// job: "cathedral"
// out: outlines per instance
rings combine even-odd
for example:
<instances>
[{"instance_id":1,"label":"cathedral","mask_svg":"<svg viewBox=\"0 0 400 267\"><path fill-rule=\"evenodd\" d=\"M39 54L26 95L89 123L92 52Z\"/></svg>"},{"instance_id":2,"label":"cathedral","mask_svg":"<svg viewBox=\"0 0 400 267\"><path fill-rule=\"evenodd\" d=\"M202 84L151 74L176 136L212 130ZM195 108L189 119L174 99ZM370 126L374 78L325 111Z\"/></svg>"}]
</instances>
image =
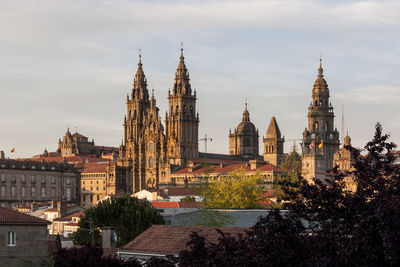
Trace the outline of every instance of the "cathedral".
<instances>
[{"instance_id":1,"label":"cathedral","mask_svg":"<svg viewBox=\"0 0 400 267\"><path fill-rule=\"evenodd\" d=\"M145 189L157 189L161 187L176 186L179 181L188 181L187 176L178 178L174 173L188 166L195 169L205 162L209 164L246 164L250 161L254 161L255 166L262 166L269 165L268 169L273 173L277 173L276 168L284 157L283 148L284 138L282 138L276 120L272 118L264 143L264 157L259 155L259 132L250 120L250 115L246 104L241 121L234 131L229 133L229 155L205 153L199 153L198 148L199 115L196 109L196 102L197 98L196 91L192 89L188 70L185 64L185 59L181 48L180 60L175 75L174 85L168 93L168 109L165 114L165 130L156 103L153 90L149 95L147 80L144 73L142 61L140 56L137 70L133 83L133 87L126 100L127 110L123 123L124 131L124 137L119 148L119 155L116 165L128 170L126 177L127 192L135 192ZM264 165L259 163L264 161Z\"/></svg>"}]
</instances>

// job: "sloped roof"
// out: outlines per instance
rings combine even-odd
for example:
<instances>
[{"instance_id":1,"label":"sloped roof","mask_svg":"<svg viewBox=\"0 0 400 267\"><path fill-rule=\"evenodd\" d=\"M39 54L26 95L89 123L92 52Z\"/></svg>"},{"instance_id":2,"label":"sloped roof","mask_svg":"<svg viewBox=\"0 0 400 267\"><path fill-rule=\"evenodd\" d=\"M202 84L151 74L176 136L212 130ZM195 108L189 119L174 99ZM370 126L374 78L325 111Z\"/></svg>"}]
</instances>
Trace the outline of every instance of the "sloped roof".
<instances>
[{"instance_id":1,"label":"sloped roof","mask_svg":"<svg viewBox=\"0 0 400 267\"><path fill-rule=\"evenodd\" d=\"M196 202L187 202L169 201L152 201L151 204L154 208L200 208L200 203Z\"/></svg>"},{"instance_id":2,"label":"sloped roof","mask_svg":"<svg viewBox=\"0 0 400 267\"><path fill-rule=\"evenodd\" d=\"M187 187L168 187L163 189L169 197L170 196L189 196L194 194L193 188Z\"/></svg>"},{"instance_id":3,"label":"sloped roof","mask_svg":"<svg viewBox=\"0 0 400 267\"><path fill-rule=\"evenodd\" d=\"M26 214L17 211L2 207L0 207L0 225L45 225L50 224L50 222L46 220L42 219Z\"/></svg>"},{"instance_id":4,"label":"sloped roof","mask_svg":"<svg viewBox=\"0 0 400 267\"><path fill-rule=\"evenodd\" d=\"M79 211L74 213L73 213L69 215L65 216L61 218L57 218L52 221L71 221L72 219L72 217L81 217L85 216L85 212L81 211Z\"/></svg>"},{"instance_id":5,"label":"sloped roof","mask_svg":"<svg viewBox=\"0 0 400 267\"><path fill-rule=\"evenodd\" d=\"M271 120L267 131L266 138L281 138L281 133L279 129L278 125L276 121L276 118L273 116Z\"/></svg>"},{"instance_id":6,"label":"sloped roof","mask_svg":"<svg viewBox=\"0 0 400 267\"><path fill-rule=\"evenodd\" d=\"M181 251L186 249L186 244L190 239L190 235L192 232L196 232L203 236L205 236L208 241L212 243L217 243L220 236L215 227L199 226L182 226L160 225L153 225L144 232L124 246L121 251L139 252L163 254L165 255L172 254L177 254ZM220 230L235 236L239 234L245 234L245 230L249 228L229 227L221 227Z\"/></svg>"},{"instance_id":7,"label":"sloped roof","mask_svg":"<svg viewBox=\"0 0 400 267\"><path fill-rule=\"evenodd\" d=\"M191 174L202 174L206 173L222 175L226 175L235 170L242 168L247 172L255 172L256 170L265 171L274 171L281 172L281 169L271 164L267 163L257 166L257 168L253 170L251 168L250 164L245 163L247 164L238 164L222 165L218 165L203 167L190 171L190 167L186 167L172 173L172 175Z\"/></svg>"},{"instance_id":8,"label":"sloped roof","mask_svg":"<svg viewBox=\"0 0 400 267\"><path fill-rule=\"evenodd\" d=\"M72 137L84 138L88 138L87 137L82 135L83 134L75 133L71 135L73 136Z\"/></svg>"},{"instance_id":9,"label":"sloped roof","mask_svg":"<svg viewBox=\"0 0 400 267\"><path fill-rule=\"evenodd\" d=\"M83 168L82 173L95 173L106 172L107 170L108 165L108 161L106 162L102 161L104 162L86 163L85 164Z\"/></svg>"}]
</instances>

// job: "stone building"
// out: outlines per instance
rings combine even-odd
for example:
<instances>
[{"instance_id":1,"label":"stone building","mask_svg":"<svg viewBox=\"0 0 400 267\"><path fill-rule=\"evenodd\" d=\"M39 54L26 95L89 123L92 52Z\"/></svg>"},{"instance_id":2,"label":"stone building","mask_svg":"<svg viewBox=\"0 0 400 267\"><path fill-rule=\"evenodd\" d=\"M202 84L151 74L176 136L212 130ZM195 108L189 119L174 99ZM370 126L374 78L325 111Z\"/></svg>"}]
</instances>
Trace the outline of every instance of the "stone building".
<instances>
[{"instance_id":1,"label":"stone building","mask_svg":"<svg viewBox=\"0 0 400 267\"><path fill-rule=\"evenodd\" d=\"M80 179L78 171L74 166L66 163L56 163L2 159L0 163L0 205L4 207L14 207L34 202L55 201L59 201L63 200L71 203L75 203L79 202L80 183Z\"/></svg>"},{"instance_id":2,"label":"stone building","mask_svg":"<svg viewBox=\"0 0 400 267\"><path fill-rule=\"evenodd\" d=\"M126 174L125 169L118 167L115 162L97 162L93 163L85 163L83 170L81 172L81 191L80 204L82 208L88 208L94 206L97 202L101 200L107 196L114 196L121 197L127 194L126 185Z\"/></svg>"},{"instance_id":3,"label":"stone building","mask_svg":"<svg viewBox=\"0 0 400 267\"><path fill-rule=\"evenodd\" d=\"M51 264L51 259L48 250L48 237L47 225L51 222L3 207L0 207L0 266L46 266Z\"/></svg>"},{"instance_id":4,"label":"stone building","mask_svg":"<svg viewBox=\"0 0 400 267\"><path fill-rule=\"evenodd\" d=\"M264 152L263 156L265 161L270 163L276 166L280 166L285 158L284 149L284 137L281 137L281 133L280 131L275 117L273 116L270 122L265 138L263 138Z\"/></svg>"},{"instance_id":5,"label":"stone building","mask_svg":"<svg viewBox=\"0 0 400 267\"><path fill-rule=\"evenodd\" d=\"M335 127L334 129L334 116L333 107L329 101L329 89L323 75L323 70L321 60L318 72L318 77L314 84L312 95L312 101L308 109L308 127L304 130L303 135L302 150L303 148L302 165L302 170L305 178L310 181L314 178L324 181L326 174L326 170L333 169L333 160L334 154L339 150L339 133Z\"/></svg>"},{"instance_id":6,"label":"stone building","mask_svg":"<svg viewBox=\"0 0 400 267\"><path fill-rule=\"evenodd\" d=\"M229 135L229 151L230 155L238 155L246 157L257 157L259 152L259 136L258 131L254 125L250 120L249 112L247 109L247 103L245 103L245 109L243 113L242 120L236 128L235 128L233 134L230 130Z\"/></svg>"}]
</instances>

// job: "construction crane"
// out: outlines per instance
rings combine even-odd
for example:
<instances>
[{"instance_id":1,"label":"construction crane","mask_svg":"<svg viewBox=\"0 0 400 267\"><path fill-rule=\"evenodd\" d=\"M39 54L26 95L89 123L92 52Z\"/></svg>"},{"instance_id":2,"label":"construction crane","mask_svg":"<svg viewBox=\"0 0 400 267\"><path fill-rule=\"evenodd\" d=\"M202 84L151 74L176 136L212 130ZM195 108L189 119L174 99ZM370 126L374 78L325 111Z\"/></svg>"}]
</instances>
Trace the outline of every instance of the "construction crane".
<instances>
[{"instance_id":1,"label":"construction crane","mask_svg":"<svg viewBox=\"0 0 400 267\"><path fill-rule=\"evenodd\" d=\"M205 137L201 139L199 139L200 143L202 141L204 141L205 149L205 153L207 153L207 142L210 141L211 143L212 139L213 138L208 138L206 134L205 133Z\"/></svg>"}]
</instances>

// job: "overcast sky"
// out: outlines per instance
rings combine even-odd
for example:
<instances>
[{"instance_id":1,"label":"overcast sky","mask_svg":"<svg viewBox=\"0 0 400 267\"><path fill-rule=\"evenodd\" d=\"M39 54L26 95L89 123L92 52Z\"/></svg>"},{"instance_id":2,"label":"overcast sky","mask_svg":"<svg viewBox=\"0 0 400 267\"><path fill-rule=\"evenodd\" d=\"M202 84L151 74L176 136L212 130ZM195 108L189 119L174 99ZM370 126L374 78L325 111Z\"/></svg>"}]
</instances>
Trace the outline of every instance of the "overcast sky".
<instances>
[{"instance_id":1,"label":"overcast sky","mask_svg":"<svg viewBox=\"0 0 400 267\"><path fill-rule=\"evenodd\" d=\"M167 92L173 85L174 73L178 65L180 42L184 42L185 61L190 73L192 87L197 89L197 107L200 117L199 137L206 134L214 140L208 144L208 152L228 153L228 134L241 120L246 96L251 120L259 130L261 144L272 116L276 116L281 131L287 140L300 138L307 123L307 108L310 102L312 87L316 78L320 53L334 108L336 127L341 130L341 107L344 103L345 123L355 146L361 147L373 136L375 122L381 121L385 131L390 133L393 141L400 144L400 1L310 1L288 0L264 1L110 1L73 0L57 1L52 0L26 1L0 1L0 150L4 150L7 157L26 157L41 153L46 148L53 152L68 127L94 140L97 145L118 146L123 134L122 122L126 109L126 94L130 92L138 58L138 49L142 49L144 70L150 88L154 88L157 102L163 121L167 105ZM285 150L289 150L294 141L286 141ZM199 143L200 152L204 150L204 143ZM14 146L17 152L9 153Z\"/></svg>"}]
</instances>

